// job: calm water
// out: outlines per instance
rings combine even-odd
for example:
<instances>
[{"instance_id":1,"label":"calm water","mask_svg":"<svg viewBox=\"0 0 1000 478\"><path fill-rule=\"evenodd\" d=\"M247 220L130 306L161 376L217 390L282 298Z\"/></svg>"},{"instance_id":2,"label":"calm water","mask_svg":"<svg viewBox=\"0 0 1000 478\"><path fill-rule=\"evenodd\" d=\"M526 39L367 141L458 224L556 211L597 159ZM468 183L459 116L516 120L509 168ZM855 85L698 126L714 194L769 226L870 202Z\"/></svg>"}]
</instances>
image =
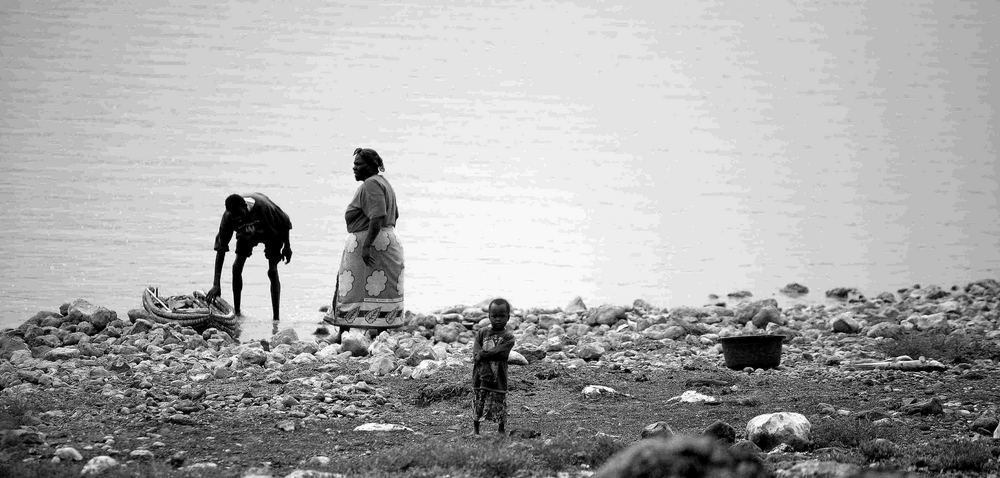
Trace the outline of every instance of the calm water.
<instances>
[{"instance_id":1,"label":"calm water","mask_svg":"<svg viewBox=\"0 0 1000 478\"><path fill-rule=\"evenodd\" d=\"M410 310L425 311L502 294L518 305L562 306L578 294L590 305L645 299L659 305L698 305L710 294L745 289L767 297L792 280L811 286L816 301L831 286L856 286L871 294L915 283L951 285L999 275L1000 260L1000 168L997 153L1000 2L700 2L642 7L612 2L417 2L380 5L319 2L139 2L0 2L0 327L15 326L34 312L82 296L122 312L140 305L141 290L150 283L168 294L209 288L212 277L212 244L227 193L264 191L292 217L293 262L281 268L284 319L303 334L311 333L331 295L344 235L343 211L354 190L350 152L361 145L381 152L402 210L398 229L407 253L406 297ZM270 330L266 264L259 249L245 268L244 308L250 315L244 337L265 336ZM223 275L225 297L230 298L230 254Z\"/></svg>"}]
</instances>

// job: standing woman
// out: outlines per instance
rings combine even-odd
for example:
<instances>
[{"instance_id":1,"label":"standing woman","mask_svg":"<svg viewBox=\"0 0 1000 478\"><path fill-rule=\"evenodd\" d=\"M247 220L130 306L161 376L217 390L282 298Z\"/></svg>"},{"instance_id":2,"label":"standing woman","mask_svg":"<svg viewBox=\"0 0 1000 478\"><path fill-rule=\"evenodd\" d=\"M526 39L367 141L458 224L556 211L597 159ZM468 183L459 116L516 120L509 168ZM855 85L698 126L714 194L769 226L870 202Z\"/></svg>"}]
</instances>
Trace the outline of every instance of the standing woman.
<instances>
[{"instance_id":1,"label":"standing woman","mask_svg":"<svg viewBox=\"0 0 1000 478\"><path fill-rule=\"evenodd\" d=\"M404 254L394 230L398 217L396 197L391 185L379 172L385 170L382 159L375 150L358 147L354 152L353 171L356 180L362 182L346 210L345 217L348 233L337 278L337 283L331 309L324 320L340 327L342 331L353 327L378 330L403 326L403 282Z\"/></svg>"}]
</instances>

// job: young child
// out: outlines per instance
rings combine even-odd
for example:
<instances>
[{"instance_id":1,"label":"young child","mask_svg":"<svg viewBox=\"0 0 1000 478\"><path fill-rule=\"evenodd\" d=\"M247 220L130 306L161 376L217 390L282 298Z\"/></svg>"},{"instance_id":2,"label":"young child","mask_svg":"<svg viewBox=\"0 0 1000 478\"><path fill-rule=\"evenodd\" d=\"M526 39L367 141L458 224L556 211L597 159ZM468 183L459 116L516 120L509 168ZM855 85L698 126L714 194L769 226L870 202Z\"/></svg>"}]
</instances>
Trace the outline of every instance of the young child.
<instances>
[{"instance_id":1,"label":"young child","mask_svg":"<svg viewBox=\"0 0 1000 478\"><path fill-rule=\"evenodd\" d=\"M474 424L474 434L480 434L480 419L498 422L498 432L504 435L507 415L506 403L508 368L507 360L515 341L513 334L505 329L511 315L511 305L503 297L492 300L488 308L491 327L482 329L476 333L472 351L473 356Z\"/></svg>"}]
</instances>

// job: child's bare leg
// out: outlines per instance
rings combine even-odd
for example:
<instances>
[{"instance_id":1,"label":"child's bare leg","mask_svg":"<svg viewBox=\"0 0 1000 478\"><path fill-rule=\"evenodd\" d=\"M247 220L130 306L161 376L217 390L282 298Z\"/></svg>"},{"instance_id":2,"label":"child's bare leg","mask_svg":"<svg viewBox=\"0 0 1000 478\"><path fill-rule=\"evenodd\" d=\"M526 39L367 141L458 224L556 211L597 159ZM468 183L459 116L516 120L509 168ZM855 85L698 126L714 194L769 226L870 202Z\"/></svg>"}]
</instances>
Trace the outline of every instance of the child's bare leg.
<instances>
[{"instance_id":1,"label":"child's bare leg","mask_svg":"<svg viewBox=\"0 0 1000 478\"><path fill-rule=\"evenodd\" d=\"M474 419L473 426L474 424L474 434L478 435L479 433L480 435L480 423L479 419Z\"/></svg>"},{"instance_id":2,"label":"child's bare leg","mask_svg":"<svg viewBox=\"0 0 1000 478\"><path fill-rule=\"evenodd\" d=\"M503 434L505 434L506 417L500 419L498 427L498 433Z\"/></svg>"}]
</instances>

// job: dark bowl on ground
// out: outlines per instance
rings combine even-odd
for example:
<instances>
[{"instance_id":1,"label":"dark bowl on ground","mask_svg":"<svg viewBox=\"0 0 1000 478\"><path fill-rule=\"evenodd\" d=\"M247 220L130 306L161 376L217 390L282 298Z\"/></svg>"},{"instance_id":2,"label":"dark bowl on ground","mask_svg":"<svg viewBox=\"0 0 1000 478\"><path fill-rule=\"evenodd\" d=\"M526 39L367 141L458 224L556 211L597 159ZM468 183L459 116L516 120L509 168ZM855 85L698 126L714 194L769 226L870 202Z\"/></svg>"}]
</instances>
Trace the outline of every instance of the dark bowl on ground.
<instances>
[{"instance_id":1,"label":"dark bowl on ground","mask_svg":"<svg viewBox=\"0 0 1000 478\"><path fill-rule=\"evenodd\" d=\"M783 335L745 335L739 336L724 337L719 339L721 343L726 366L731 369L740 370L748 367L765 369L777 367L780 363L782 348Z\"/></svg>"}]
</instances>

